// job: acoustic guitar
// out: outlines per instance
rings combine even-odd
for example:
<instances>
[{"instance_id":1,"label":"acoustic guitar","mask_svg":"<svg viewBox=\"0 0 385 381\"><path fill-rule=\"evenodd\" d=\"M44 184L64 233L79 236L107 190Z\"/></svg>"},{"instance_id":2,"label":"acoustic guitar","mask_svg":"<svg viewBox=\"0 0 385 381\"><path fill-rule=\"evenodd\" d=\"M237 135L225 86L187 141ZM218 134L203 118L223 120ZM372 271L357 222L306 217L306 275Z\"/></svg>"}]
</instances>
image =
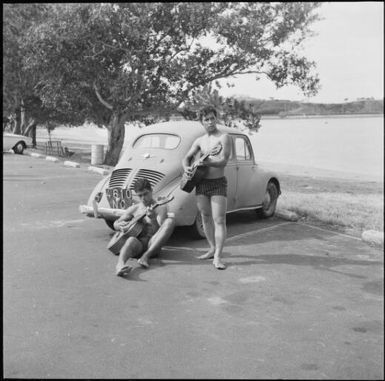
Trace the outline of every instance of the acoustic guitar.
<instances>
[{"instance_id":1,"label":"acoustic guitar","mask_svg":"<svg viewBox=\"0 0 385 381\"><path fill-rule=\"evenodd\" d=\"M198 163L205 160L210 156L214 156L219 154L222 149L222 145L220 142L215 146L207 153L202 156L192 164L192 170L190 173L184 172L180 183L180 187L184 192L190 193L194 189L196 185L202 181L207 172L208 168L204 166L200 166Z\"/></svg>"},{"instance_id":2,"label":"acoustic guitar","mask_svg":"<svg viewBox=\"0 0 385 381\"><path fill-rule=\"evenodd\" d=\"M110 251L116 255L118 255L121 249L126 241L128 237L137 237L142 232L144 225L142 221L147 214L147 210L139 214L129 221L127 225L119 231L114 234L114 235L108 244L107 247ZM175 196L171 195L167 197L157 200L155 204L151 205L148 209L153 210L157 207L165 204L173 200Z\"/></svg>"}]
</instances>

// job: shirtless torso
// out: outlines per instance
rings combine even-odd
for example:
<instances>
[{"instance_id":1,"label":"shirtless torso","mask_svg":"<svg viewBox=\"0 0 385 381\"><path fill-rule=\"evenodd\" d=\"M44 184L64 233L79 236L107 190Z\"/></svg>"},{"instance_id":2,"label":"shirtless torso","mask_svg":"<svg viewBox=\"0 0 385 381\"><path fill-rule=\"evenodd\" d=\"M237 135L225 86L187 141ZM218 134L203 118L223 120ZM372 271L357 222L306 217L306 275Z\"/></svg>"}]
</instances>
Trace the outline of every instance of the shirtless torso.
<instances>
[{"instance_id":1,"label":"shirtless torso","mask_svg":"<svg viewBox=\"0 0 385 381\"><path fill-rule=\"evenodd\" d=\"M218 133L214 135L204 135L198 139L197 144L199 148L203 155L207 153L214 147L219 143L222 145L222 149L218 155L212 156L206 161L210 162L211 159L211 165L216 159L223 158L226 152L224 148L227 144L228 135L222 133L218 131ZM224 171L226 163L222 166L207 166L207 170L205 178L210 179L219 178L224 176Z\"/></svg>"},{"instance_id":2,"label":"shirtless torso","mask_svg":"<svg viewBox=\"0 0 385 381\"><path fill-rule=\"evenodd\" d=\"M209 152L219 143L222 145L222 149L217 155L208 157L204 162L204 164L207 168L204 178L211 179L219 178L224 176L224 170L231 152L230 136L217 130L212 134L206 134L196 139L193 144L183 163L184 168L188 170L191 159L195 154L199 152L203 155Z\"/></svg>"}]
</instances>

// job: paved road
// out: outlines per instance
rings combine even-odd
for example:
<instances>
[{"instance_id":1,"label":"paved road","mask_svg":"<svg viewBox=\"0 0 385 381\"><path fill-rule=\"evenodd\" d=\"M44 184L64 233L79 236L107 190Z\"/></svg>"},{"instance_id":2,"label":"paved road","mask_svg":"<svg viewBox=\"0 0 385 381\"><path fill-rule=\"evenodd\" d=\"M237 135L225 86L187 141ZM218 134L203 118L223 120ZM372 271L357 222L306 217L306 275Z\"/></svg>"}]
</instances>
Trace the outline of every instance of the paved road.
<instances>
[{"instance_id":1,"label":"paved road","mask_svg":"<svg viewBox=\"0 0 385 381\"><path fill-rule=\"evenodd\" d=\"M64 167L60 164L25 156L3 154L4 223L3 266L3 351L4 377L15 378L216 378L383 379L383 253L351 237L275 218L267 221L255 220L251 213L239 213L228 217L228 239L224 255L229 268L224 271L215 270L211 264L194 258L205 248L204 241L191 241L183 228L176 230L159 260L154 260L150 270L135 269L128 279L114 276L116 257L105 249L111 234L103 221L87 218L78 213L78 205L85 202L100 176L83 168Z\"/></svg>"}]
</instances>

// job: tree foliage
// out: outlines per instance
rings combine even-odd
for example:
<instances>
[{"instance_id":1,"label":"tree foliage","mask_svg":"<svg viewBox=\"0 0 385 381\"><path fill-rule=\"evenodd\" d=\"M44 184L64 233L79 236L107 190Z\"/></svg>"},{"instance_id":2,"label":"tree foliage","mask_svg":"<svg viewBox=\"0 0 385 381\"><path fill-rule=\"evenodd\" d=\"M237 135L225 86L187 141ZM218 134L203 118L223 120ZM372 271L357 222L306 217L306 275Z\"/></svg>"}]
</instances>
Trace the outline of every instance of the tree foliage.
<instances>
[{"instance_id":1,"label":"tree foliage","mask_svg":"<svg viewBox=\"0 0 385 381\"><path fill-rule=\"evenodd\" d=\"M179 111L183 115L185 119L194 120L198 119L199 114L199 110L208 105L212 106L218 111L218 119L227 126L257 132L261 126L260 123L261 116L258 111L258 107L243 100L239 100L235 98L226 98L219 95L219 91L213 88L212 84L208 84L200 91L195 93L192 99L188 100Z\"/></svg>"},{"instance_id":2,"label":"tree foliage","mask_svg":"<svg viewBox=\"0 0 385 381\"><path fill-rule=\"evenodd\" d=\"M50 4L17 4L5 4L3 7L3 115L14 122L12 128L15 133L22 133L26 135L30 133L32 127L36 127L36 123L59 123L59 114L54 110L49 110L42 102L35 92L35 86L39 78L38 72L32 70L28 70L26 64L26 48L25 41L28 34L32 27L40 23L49 15Z\"/></svg>"},{"instance_id":3,"label":"tree foliage","mask_svg":"<svg viewBox=\"0 0 385 381\"><path fill-rule=\"evenodd\" d=\"M268 76L280 87L290 84L297 85L307 95L316 93L319 85L319 79L313 72L315 65L300 54L299 45L309 33L309 27L317 17L314 12L319 4L299 2L295 3L196 3L182 2L178 3L68 3L50 4L50 15L38 23L30 26L23 42L24 55L23 69L39 75L33 90L46 109L55 111L71 124L82 124L86 119L109 128L109 146L106 159L107 164L115 164L124 139L124 122L143 119L149 115L168 115L179 107L183 102L190 101L208 85L216 80L249 73Z\"/></svg>"}]
</instances>

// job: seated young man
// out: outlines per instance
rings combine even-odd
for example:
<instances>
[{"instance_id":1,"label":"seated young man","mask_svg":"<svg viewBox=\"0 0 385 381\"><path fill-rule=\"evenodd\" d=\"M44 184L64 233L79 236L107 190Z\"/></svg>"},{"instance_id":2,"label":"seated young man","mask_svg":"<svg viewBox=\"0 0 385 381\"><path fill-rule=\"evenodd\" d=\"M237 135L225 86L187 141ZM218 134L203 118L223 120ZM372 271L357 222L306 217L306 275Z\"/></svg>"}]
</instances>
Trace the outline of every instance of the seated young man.
<instances>
[{"instance_id":1,"label":"seated young man","mask_svg":"<svg viewBox=\"0 0 385 381\"><path fill-rule=\"evenodd\" d=\"M146 215L141 221L143 225L143 231L136 237L129 237L122 248L119 254L119 258L116 267L116 275L120 276L124 276L133 268L125 264L129 258L138 258L138 263L143 267L148 268L150 258L160 253L161 246L168 240L172 233L175 226L174 218L168 216L167 209L167 205L160 205L154 209L150 209L154 202L151 183L147 179L141 178L136 181L134 185L134 191L139 198L140 202L129 207L121 217L114 222L114 228L117 230L123 230L128 224L131 219L140 214L146 213Z\"/></svg>"}]
</instances>

